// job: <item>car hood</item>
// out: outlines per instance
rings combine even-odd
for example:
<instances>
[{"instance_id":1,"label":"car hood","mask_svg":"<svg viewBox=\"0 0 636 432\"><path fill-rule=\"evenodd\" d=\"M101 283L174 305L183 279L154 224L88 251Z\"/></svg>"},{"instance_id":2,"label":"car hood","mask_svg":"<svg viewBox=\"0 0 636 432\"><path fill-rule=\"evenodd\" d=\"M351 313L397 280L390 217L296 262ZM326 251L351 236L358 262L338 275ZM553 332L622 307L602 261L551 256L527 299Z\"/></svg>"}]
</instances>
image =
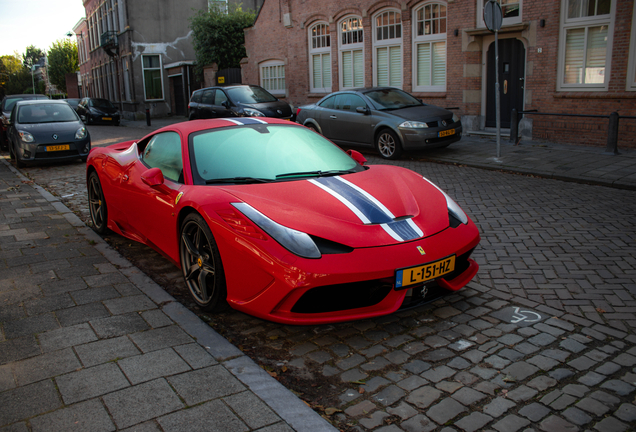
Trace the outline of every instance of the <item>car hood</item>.
<instances>
[{"instance_id":1,"label":"car hood","mask_svg":"<svg viewBox=\"0 0 636 432\"><path fill-rule=\"evenodd\" d=\"M115 107L110 107L112 108L106 107L89 107L92 109L96 111L108 114L114 114L118 112L118 109Z\"/></svg>"},{"instance_id":2,"label":"car hood","mask_svg":"<svg viewBox=\"0 0 636 432\"><path fill-rule=\"evenodd\" d=\"M252 103L254 104L239 103L238 105L243 108L247 107L255 109L261 111L266 117L281 118L287 118L292 116L292 111L290 106L288 103L281 101L274 101L276 102Z\"/></svg>"},{"instance_id":3,"label":"car hood","mask_svg":"<svg viewBox=\"0 0 636 432\"><path fill-rule=\"evenodd\" d=\"M382 110L381 112L393 115L407 120L420 121L428 121L451 118L453 113L441 107L426 105L422 106L417 106L398 109L390 110Z\"/></svg>"},{"instance_id":4,"label":"car hood","mask_svg":"<svg viewBox=\"0 0 636 432\"><path fill-rule=\"evenodd\" d=\"M395 244L432 235L448 227L449 221L446 199L439 190L412 171L397 167L375 165L362 172L334 177L324 177L266 184L223 186L226 191L280 224L309 234L356 248Z\"/></svg>"},{"instance_id":5,"label":"car hood","mask_svg":"<svg viewBox=\"0 0 636 432\"><path fill-rule=\"evenodd\" d=\"M75 141L75 134L78 129L84 125L78 121L76 122L44 123L34 124L23 124L17 125L17 130L28 132L34 137L36 143L40 144L65 143ZM57 135L57 139L53 138L53 135Z\"/></svg>"}]
</instances>

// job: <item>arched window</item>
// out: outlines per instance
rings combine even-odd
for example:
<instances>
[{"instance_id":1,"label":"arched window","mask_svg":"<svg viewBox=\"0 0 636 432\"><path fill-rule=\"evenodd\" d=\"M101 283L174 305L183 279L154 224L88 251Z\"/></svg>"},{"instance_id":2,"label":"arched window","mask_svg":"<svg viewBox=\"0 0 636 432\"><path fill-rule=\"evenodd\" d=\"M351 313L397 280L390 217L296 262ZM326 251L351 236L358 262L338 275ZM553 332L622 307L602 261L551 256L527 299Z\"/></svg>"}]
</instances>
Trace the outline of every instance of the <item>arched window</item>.
<instances>
[{"instance_id":1,"label":"arched window","mask_svg":"<svg viewBox=\"0 0 636 432\"><path fill-rule=\"evenodd\" d=\"M321 22L312 26L309 30L309 53L310 75L310 91L317 93L327 93L331 92L331 60L330 56L331 50L329 24Z\"/></svg>"},{"instance_id":2,"label":"arched window","mask_svg":"<svg viewBox=\"0 0 636 432\"><path fill-rule=\"evenodd\" d=\"M401 15L399 11L391 10L385 10L374 16L373 20L374 36L373 44L374 46L374 85L379 86L388 86L402 88L402 32Z\"/></svg>"},{"instance_id":3,"label":"arched window","mask_svg":"<svg viewBox=\"0 0 636 432\"><path fill-rule=\"evenodd\" d=\"M446 90L446 54L447 8L445 3L426 3L414 9L413 24L413 90L418 91L441 92Z\"/></svg>"},{"instance_id":4,"label":"arched window","mask_svg":"<svg viewBox=\"0 0 636 432\"><path fill-rule=\"evenodd\" d=\"M339 42L339 55L340 89L348 89L362 87L364 86L364 32L362 24L362 18L353 16L346 18L340 22L338 26Z\"/></svg>"}]
</instances>

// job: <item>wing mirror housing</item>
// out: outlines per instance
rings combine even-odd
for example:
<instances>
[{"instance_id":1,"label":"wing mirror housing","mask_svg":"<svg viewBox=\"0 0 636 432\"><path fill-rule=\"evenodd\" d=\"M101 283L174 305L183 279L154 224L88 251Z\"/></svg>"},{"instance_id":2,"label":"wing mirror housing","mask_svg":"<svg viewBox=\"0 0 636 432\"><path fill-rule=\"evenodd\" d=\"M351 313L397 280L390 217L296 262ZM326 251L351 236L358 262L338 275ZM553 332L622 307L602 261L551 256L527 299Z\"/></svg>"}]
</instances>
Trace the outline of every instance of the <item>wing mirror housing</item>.
<instances>
[{"instance_id":1,"label":"wing mirror housing","mask_svg":"<svg viewBox=\"0 0 636 432\"><path fill-rule=\"evenodd\" d=\"M147 185L154 188L158 187L164 184L164 179L162 171L160 169L155 167L148 170L144 172L141 176L142 181Z\"/></svg>"},{"instance_id":2,"label":"wing mirror housing","mask_svg":"<svg viewBox=\"0 0 636 432\"><path fill-rule=\"evenodd\" d=\"M356 108L356 112L364 114L369 114L369 108L360 106Z\"/></svg>"},{"instance_id":3,"label":"wing mirror housing","mask_svg":"<svg viewBox=\"0 0 636 432\"><path fill-rule=\"evenodd\" d=\"M365 165L364 164L367 160L361 153L355 150L350 150L345 151L347 154L358 163L361 165Z\"/></svg>"},{"instance_id":4,"label":"wing mirror housing","mask_svg":"<svg viewBox=\"0 0 636 432\"><path fill-rule=\"evenodd\" d=\"M220 104L227 109L231 108L230 107L230 102L227 100L224 101Z\"/></svg>"}]
</instances>

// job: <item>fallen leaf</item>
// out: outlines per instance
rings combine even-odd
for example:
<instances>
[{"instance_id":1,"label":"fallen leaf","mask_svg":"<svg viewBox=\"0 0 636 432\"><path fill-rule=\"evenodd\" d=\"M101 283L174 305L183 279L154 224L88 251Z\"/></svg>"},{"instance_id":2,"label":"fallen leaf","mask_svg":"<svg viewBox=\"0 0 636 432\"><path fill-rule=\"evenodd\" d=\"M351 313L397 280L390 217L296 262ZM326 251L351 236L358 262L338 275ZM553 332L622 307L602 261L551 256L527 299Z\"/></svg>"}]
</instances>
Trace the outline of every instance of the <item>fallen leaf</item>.
<instances>
[{"instance_id":1,"label":"fallen leaf","mask_svg":"<svg viewBox=\"0 0 636 432\"><path fill-rule=\"evenodd\" d=\"M325 414L329 415L330 416L338 412L342 412L343 411L337 408L331 407L326 409L325 410Z\"/></svg>"}]
</instances>

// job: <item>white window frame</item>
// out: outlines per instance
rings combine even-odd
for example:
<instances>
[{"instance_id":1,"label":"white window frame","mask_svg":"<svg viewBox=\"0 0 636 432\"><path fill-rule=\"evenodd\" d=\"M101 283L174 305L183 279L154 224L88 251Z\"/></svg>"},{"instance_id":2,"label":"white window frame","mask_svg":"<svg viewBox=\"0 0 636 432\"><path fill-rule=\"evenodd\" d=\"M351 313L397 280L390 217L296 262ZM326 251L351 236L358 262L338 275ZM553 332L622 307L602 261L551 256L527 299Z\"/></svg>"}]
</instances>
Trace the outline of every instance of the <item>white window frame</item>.
<instances>
[{"instance_id":1,"label":"white window frame","mask_svg":"<svg viewBox=\"0 0 636 432\"><path fill-rule=\"evenodd\" d=\"M631 34L629 48L628 70L627 74L626 83L626 91L636 91L636 2L634 5L632 16Z\"/></svg>"},{"instance_id":2,"label":"white window frame","mask_svg":"<svg viewBox=\"0 0 636 432\"><path fill-rule=\"evenodd\" d=\"M389 80L388 86L402 89L404 80L403 71L403 28L400 9L388 8L380 11L372 17L373 49L373 86L379 86L378 81L378 49L386 47L388 52L391 48L398 48L400 53L400 63L399 67L400 75L400 84L391 84ZM397 13L400 17L400 37L380 40L377 39L377 18L388 13ZM389 68L388 74L391 75L391 69Z\"/></svg>"},{"instance_id":3,"label":"white window frame","mask_svg":"<svg viewBox=\"0 0 636 432\"><path fill-rule=\"evenodd\" d=\"M320 21L311 26L308 31L309 61L309 67L310 93L330 93L332 90L331 67L331 40L330 27L327 22ZM321 70L318 71L322 80L321 85L316 85L314 78L314 57L319 57ZM313 30L321 26L327 33L316 36L313 35ZM323 67L325 60L329 68L326 74ZM314 48L314 41L320 41L319 45L324 45Z\"/></svg>"},{"instance_id":4,"label":"white window frame","mask_svg":"<svg viewBox=\"0 0 636 432\"><path fill-rule=\"evenodd\" d=\"M448 64L447 57L448 5L444 2L435 0L422 3L413 8L412 25L413 29L412 66L413 71L412 73L413 91L420 92L445 92L446 90ZM432 82L433 76L431 71L431 84L424 84L420 85L418 81L419 72L418 65L418 46L424 44L430 44L432 50L433 44L438 44L444 42L444 85L434 85ZM433 33L428 35L418 35L418 25L417 12L428 6L436 5L436 4L446 8L446 14L444 18L445 22L445 31L437 33ZM423 21L426 22L426 17Z\"/></svg>"},{"instance_id":5,"label":"white window frame","mask_svg":"<svg viewBox=\"0 0 636 432\"><path fill-rule=\"evenodd\" d=\"M280 60L270 60L260 63L259 66L260 86L267 90L270 94L278 96L286 96L285 63ZM272 77L270 76L265 79L265 70L279 74L282 70L282 76L277 75ZM264 80L276 80L276 86L272 87ZM280 85L282 78L282 89Z\"/></svg>"},{"instance_id":6,"label":"white window frame","mask_svg":"<svg viewBox=\"0 0 636 432\"><path fill-rule=\"evenodd\" d=\"M142 72L144 95L144 101L160 101L165 99L165 92L163 72L162 56L159 54L142 54L141 59ZM158 70L161 80L161 98L148 99L146 92L146 77L145 70ZM159 57L159 66L157 67L148 68L144 67L144 57Z\"/></svg>"},{"instance_id":7,"label":"white window frame","mask_svg":"<svg viewBox=\"0 0 636 432\"><path fill-rule=\"evenodd\" d=\"M361 27L362 25L362 17L354 15L349 15L342 19L338 24L338 51L339 73L339 83L341 91L355 88L364 87L365 79L365 60L364 39L366 36L364 33L364 27L361 28L362 34L362 41L347 43L343 43L343 24L352 20L359 20ZM354 56L356 52L360 52L362 56L362 70L358 72L362 73L362 82L360 85L356 85L355 77ZM343 57L346 53L350 53L351 57L351 86L345 86L345 73Z\"/></svg>"},{"instance_id":8,"label":"white window frame","mask_svg":"<svg viewBox=\"0 0 636 432\"><path fill-rule=\"evenodd\" d=\"M518 4L519 6L519 14L515 17L511 17L503 18L502 22L502 26L506 26L510 25L519 24L523 22L523 0L496 0L499 2L503 10L507 5ZM485 23L483 19L483 13L484 7L488 0L477 0L477 14L476 12L477 21L476 26L479 28L484 28L486 27Z\"/></svg>"},{"instance_id":9,"label":"white window frame","mask_svg":"<svg viewBox=\"0 0 636 432\"><path fill-rule=\"evenodd\" d=\"M558 62L557 85L557 91L607 91L609 87L609 81L611 73L611 60L616 4L617 0L612 0L611 6L609 14L603 15L589 16L577 18L568 18L568 0L561 0L561 16L559 40ZM601 26L607 26L607 40L604 73L604 81L601 83L582 83L568 84L564 83L565 77L566 43L567 34L568 30L583 29L587 29ZM587 37L584 43L587 44ZM586 51L583 55L587 55Z\"/></svg>"}]
</instances>

